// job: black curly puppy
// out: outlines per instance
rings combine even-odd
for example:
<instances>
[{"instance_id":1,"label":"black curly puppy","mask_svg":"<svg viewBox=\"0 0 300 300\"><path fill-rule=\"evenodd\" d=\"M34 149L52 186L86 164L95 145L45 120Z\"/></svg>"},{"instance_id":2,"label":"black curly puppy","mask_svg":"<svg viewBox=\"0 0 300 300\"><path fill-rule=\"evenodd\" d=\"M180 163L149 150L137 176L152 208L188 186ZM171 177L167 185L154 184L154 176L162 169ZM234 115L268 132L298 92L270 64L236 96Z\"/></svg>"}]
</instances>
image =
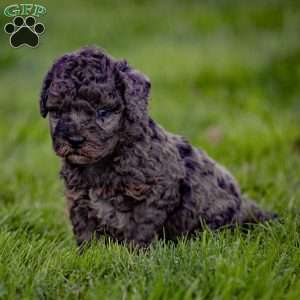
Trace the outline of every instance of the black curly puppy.
<instances>
[{"instance_id":1,"label":"black curly puppy","mask_svg":"<svg viewBox=\"0 0 300 300\"><path fill-rule=\"evenodd\" d=\"M150 85L148 78L135 70L122 60L115 60L101 50L93 48L85 48L76 52L64 55L56 61L44 80L40 101L40 111L44 118L49 111L50 127L54 150L62 159L61 175L64 180L72 224L78 243L90 240L93 235L98 236L105 234L118 241L125 241L138 245L147 245L156 237L164 236L168 239L175 239L178 235L191 233L200 230L204 223L213 229L228 225L259 222L269 220L274 215L262 211L257 205L243 197L235 180L226 170L212 160L202 151L192 146L182 137L168 133L154 122L148 115L147 108Z\"/></svg>"}]
</instances>

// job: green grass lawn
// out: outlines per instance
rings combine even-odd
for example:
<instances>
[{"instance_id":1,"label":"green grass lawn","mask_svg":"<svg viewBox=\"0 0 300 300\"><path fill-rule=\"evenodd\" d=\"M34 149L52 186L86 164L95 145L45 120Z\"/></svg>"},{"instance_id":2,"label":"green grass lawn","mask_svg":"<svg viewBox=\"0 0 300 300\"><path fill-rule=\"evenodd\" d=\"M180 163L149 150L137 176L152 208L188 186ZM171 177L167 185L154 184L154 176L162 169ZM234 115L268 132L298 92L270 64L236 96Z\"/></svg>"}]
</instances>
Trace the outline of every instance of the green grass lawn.
<instances>
[{"instance_id":1,"label":"green grass lawn","mask_svg":"<svg viewBox=\"0 0 300 300\"><path fill-rule=\"evenodd\" d=\"M38 48L10 48L7 34L0 31L0 157L1 161L0 184L0 299L172 299L218 299L300 299L300 68L300 8L299 1L203 1L86 1L42 1L49 11L41 20L47 28ZM52 151L46 120L39 117L38 100L42 78L56 57L85 45L100 45L114 56L124 58L151 78L152 84L150 111L154 119L170 131L184 135L195 145L204 149L214 158L223 164L237 177L245 194L257 201L261 206L280 214L283 223L259 225L249 232L235 231L212 232L206 229L193 240L180 240L178 244L156 242L145 252L131 252L125 247L102 241L96 242L80 256L77 251L65 209L62 184L58 177L59 161ZM1 29L9 19L1 15L0 20ZM13 2L5 0L1 2L1 10Z\"/></svg>"}]
</instances>

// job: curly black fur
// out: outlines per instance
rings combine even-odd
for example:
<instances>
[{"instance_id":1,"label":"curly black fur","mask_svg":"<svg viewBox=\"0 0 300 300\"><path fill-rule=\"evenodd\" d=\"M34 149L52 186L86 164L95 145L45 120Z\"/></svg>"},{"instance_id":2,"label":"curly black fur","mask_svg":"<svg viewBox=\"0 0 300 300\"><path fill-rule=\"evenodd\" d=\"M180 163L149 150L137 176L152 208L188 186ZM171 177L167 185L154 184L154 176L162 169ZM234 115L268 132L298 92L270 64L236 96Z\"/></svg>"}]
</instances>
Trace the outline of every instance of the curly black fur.
<instances>
[{"instance_id":1,"label":"curly black fur","mask_svg":"<svg viewBox=\"0 0 300 300\"><path fill-rule=\"evenodd\" d=\"M40 104L41 115L45 117L49 113L50 127L54 150L62 159L61 175L64 180L72 224L78 243L90 240L93 235L99 236L105 233L118 241L125 241L140 245L147 245L156 237L164 236L169 239L174 239L178 236L200 230L204 223L213 229L228 225L269 220L273 216L261 210L252 202L243 197L235 180L225 169L217 164L202 151L190 145L183 137L171 134L156 124L148 115L147 109L150 83L147 77L132 68L123 60L115 60L100 49L92 48L85 48L76 52L64 55L56 61L46 76L41 93Z\"/></svg>"}]
</instances>

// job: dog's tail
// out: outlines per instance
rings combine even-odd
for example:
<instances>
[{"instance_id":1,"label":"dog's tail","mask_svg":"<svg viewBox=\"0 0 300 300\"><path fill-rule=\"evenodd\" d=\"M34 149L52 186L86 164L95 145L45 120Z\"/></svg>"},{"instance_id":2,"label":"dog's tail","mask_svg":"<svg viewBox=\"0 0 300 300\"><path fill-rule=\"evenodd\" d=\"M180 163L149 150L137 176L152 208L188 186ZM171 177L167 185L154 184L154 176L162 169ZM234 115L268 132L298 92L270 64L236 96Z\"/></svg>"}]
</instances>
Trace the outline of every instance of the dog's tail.
<instances>
[{"instance_id":1,"label":"dog's tail","mask_svg":"<svg viewBox=\"0 0 300 300\"><path fill-rule=\"evenodd\" d=\"M257 204L250 200L245 198L243 198L241 203L241 207L239 212L237 216L236 222L241 225L246 224L252 224L269 221L273 220L278 218L278 214L262 210Z\"/></svg>"}]
</instances>

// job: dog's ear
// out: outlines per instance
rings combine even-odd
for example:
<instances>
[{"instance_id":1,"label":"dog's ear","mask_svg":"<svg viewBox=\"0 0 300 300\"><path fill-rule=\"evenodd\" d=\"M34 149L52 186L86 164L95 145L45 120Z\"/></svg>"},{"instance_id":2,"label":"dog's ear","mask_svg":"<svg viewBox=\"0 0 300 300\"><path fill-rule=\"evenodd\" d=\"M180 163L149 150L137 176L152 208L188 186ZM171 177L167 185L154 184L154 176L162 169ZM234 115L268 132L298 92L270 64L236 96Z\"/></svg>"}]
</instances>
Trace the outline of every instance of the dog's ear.
<instances>
[{"instance_id":1,"label":"dog's ear","mask_svg":"<svg viewBox=\"0 0 300 300\"><path fill-rule=\"evenodd\" d=\"M134 121L140 120L144 118L147 114L148 99L150 91L151 85L150 80L143 74L136 70L129 67L126 61L121 61L117 63L117 69L118 75L117 86L121 92L126 104L126 108L128 112L128 119Z\"/></svg>"},{"instance_id":2,"label":"dog's ear","mask_svg":"<svg viewBox=\"0 0 300 300\"><path fill-rule=\"evenodd\" d=\"M42 88L40 96L40 112L41 116L45 118L47 115L48 111L46 105L48 97L49 88L53 80L54 76L54 72L57 68L58 67L64 64L69 56L68 54L67 54L58 59L52 66L45 76L43 81Z\"/></svg>"},{"instance_id":3,"label":"dog's ear","mask_svg":"<svg viewBox=\"0 0 300 300\"><path fill-rule=\"evenodd\" d=\"M48 90L51 84L53 77L53 69L51 69L46 75L43 82L40 98L40 103L39 101L40 107L40 112L41 116L45 118L47 115L48 111L46 107L47 100L48 96Z\"/></svg>"}]
</instances>

